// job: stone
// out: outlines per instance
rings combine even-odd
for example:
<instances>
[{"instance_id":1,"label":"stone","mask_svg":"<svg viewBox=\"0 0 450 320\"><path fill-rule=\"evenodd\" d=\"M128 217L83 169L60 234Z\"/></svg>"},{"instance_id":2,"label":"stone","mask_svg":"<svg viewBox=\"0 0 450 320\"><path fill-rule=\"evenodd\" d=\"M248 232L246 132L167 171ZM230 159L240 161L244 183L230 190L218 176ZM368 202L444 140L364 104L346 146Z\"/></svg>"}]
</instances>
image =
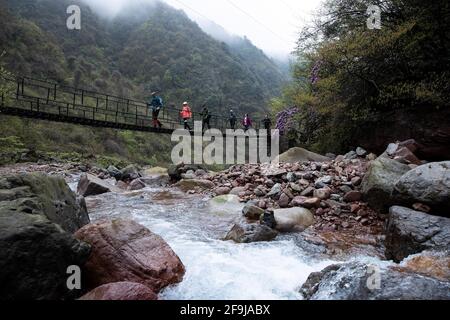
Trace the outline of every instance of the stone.
<instances>
[{"instance_id":1,"label":"stone","mask_svg":"<svg viewBox=\"0 0 450 320\"><path fill-rule=\"evenodd\" d=\"M261 242L270 241L276 238L279 233L265 225L255 224L239 223L234 226L226 236L224 240L226 241L231 240L237 243L244 243Z\"/></svg>"},{"instance_id":2,"label":"stone","mask_svg":"<svg viewBox=\"0 0 450 320\"><path fill-rule=\"evenodd\" d=\"M344 197L344 201L349 202L353 202L360 201L362 198L362 194L358 191L351 191L347 193L346 193Z\"/></svg>"},{"instance_id":3,"label":"stone","mask_svg":"<svg viewBox=\"0 0 450 320\"><path fill-rule=\"evenodd\" d=\"M322 200L326 200L330 198L331 194L331 190L328 188L323 188L319 189L315 189L313 195L315 195L313 196Z\"/></svg>"},{"instance_id":4,"label":"stone","mask_svg":"<svg viewBox=\"0 0 450 320\"><path fill-rule=\"evenodd\" d=\"M385 241L386 253L387 258L399 262L410 255L419 253L425 250L444 250L450 248L450 219L442 217L434 216L402 207L396 206L391 208L386 228L386 237Z\"/></svg>"},{"instance_id":5,"label":"stone","mask_svg":"<svg viewBox=\"0 0 450 320\"><path fill-rule=\"evenodd\" d=\"M301 196L305 196L304 197L313 195L316 189L313 187L307 187L302 193L301 191Z\"/></svg>"},{"instance_id":6,"label":"stone","mask_svg":"<svg viewBox=\"0 0 450 320\"><path fill-rule=\"evenodd\" d=\"M412 206L414 210L426 213L429 213L431 210L432 209L428 206L421 203L416 203Z\"/></svg>"},{"instance_id":7,"label":"stone","mask_svg":"<svg viewBox=\"0 0 450 320\"><path fill-rule=\"evenodd\" d=\"M352 160L358 158L358 156L356 152L355 151L352 151L348 152L345 156L344 154L344 159L347 160Z\"/></svg>"},{"instance_id":8,"label":"stone","mask_svg":"<svg viewBox=\"0 0 450 320\"><path fill-rule=\"evenodd\" d=\"M246 191L245 188L246 187L237 187L233 188L230 192L231 195L235 195L239 196L242 193Z\"/></svg>"},{"instance_id":9,"label":"stone","mask_svg":"<svg viewBox=\"0 0 450 320\"><path fill-rule=\"evenodd\" d=\"M144 301L157 300L158 298L156 294L149 288L143 285L138 283L128 282L117 282L113 283L109 283L96 288L83 296L78 300L103 301Z\"/></svg>"},{"instance_id":10,"label":"stone","mask_svg":"<svg viewBox=\"0 0 450 320\"><path fill-rule=\"evenodd\" d=\"M419 254L410 256L404 260L400 266L396 270L404 272L412 272L420 274L428 277L432 277L441 280L446 281L450 281L450 253L447 249L447 251L425 251Z\"/></svg>"},{"instance_id":11,"label":"stone","mask_svg":"<svg viewBox=\"0 0 450 320\"><path fill-rule=\"evenodd\" d=\"M278 183L276 184L275 184L267 195L267 197L271 197L276 198L280 196L282 191L282 185Z\"/></svg>"},{"instance_id":12,"label":"stone","mask_svg":"<svg viewBox=\"0 0 450 320\"><path fill-rule=\"evenodd\" d=\"M122 176L122 172L117 168L114 166L109 166L107 169L107 171L109 175L117 180L121 180Z\"/></svg>"},{"instance_id":13,"label":"stone","mask_svg":"<svg viewBox=\"0 0 450 320\"><path fill-rule=\"evenodd\" d=\"M144 170L143 175L145 177L149 177L160 176L164 175L164 176L168 175L168 170L167 168L159 167L154 167Z\"/></svg>"},{"instance_id":14,"label":"stone","mask_svg":"<svg viewBox=\"0 0 450 320\"><path fill-rule=\"evenodd\" d=\"M360 157L364 157L369 153L366 150L361 147L358 147L356 150L356 154Z\"/></svg>"},{"instance_id":15,"label":"stone","mask_svg":"<svg viewBox=\"0 0 450 320\"><path fill-rule=\"evenodd\" d=\"M254 194L258 197L264 197L266 194L265 190L264 190L261 188L257 188L254 190Z\"/></svg>"},{"instance_id":16,"label":"stone","mask_svg":"<svg viewBox=\"0 0 450 320\"><path fill-rule=\"evenodd\" d=\"M121 170L122 176L122 178L121 179L125 181L131 181L139 178L142 177L142 176L136 166L132 165L130 165Z\"/></svg>"},{"instance_id":17,"label":"stone","mask_svg":"<svg viewBox=\"0 0 450 320\"><path fill-rule=\"evenodd\" d=\"M146 187L145 183L140 179L135 179L129 184L128 189L131 191L140 190Z\"/></svg>"},{"instance_id":18,"label":"stone","mask_svg":"<svg viewBox=\"0 0 450 320\"><path fill-rule=\"evenodd\" d=\"M408 206L418 202L425 204L437 211L441 211L448 217L450 217L450 161L444 162L430 163L420 166L415 169L411 170L405 174L395 183L395 187L393 189L393 195L398 202L404 205Z\"/></svg>"},{"instance_id":19,"label":"stone","mask_svg":"<svg viewBox=\"0 0 450 320\"><path fill-rule=\"evenodd\" d=\"M396 153L399 147L399 144L397 143L392 143L390 144L389 144L386 150L387 155L392 156Z\"/></svg>"},{"instance_id":20,"label":"stone","mask_svg":"<svg viewBox=\"0 0 450 320\"><path fill-rule=\"evenodd\" d=\"M98 195L111 192L119 193L123 191L120 189L104 180L98 178L90 174L84 174L81 175L77 188L77 193L85 197Z\"/></svg>"},{"instance_id":21,"label":"stone","mask_svg":"<svg viewBox=\"0 0 450 320\"><path fill-rule=\"evenodd\" d=\"M360 177L355 177L351 179L351 182L353 186L360 186L362 181L362 178Z\"/></svg>"},{"instance_id":22,"label":"stone","mask_svg":"<svg viewBox=\"0 0 450 320\"><path fill-rule=\"evenodd\" d=\"M128 184L120 180L119 182L118 180L115 186L120 189L125 190L129 189L128 188Z\"/></svg>"},{"instance_id":23,"label":"stone","mask_svg":"<svg viewBox=\"0 0 450 320\"><path fill-rule=\"evenodd\" d=\"M400 147L392 156L395 160L405 164L421 165L422 163L409 149L405 147Z\"/></svg>"},{"instance_id":24,"label":"stone","mask_svg":"<svg viewBox=\"0 0 450 320\"><path fill-rule=\"evenodd\" d=\"M259 221L262 214L263 215L264 214L264 210L256 206L251 204L247 204L243 209L242 214L243 212L244 217L245 217L251 220Z\"/></svg>"},{"instance_id":25,"label":"stone","mask_svg":"<svg viewBox=\"0 0 450 320\"><path fill-rule=\"evenodd\" d=\"M232 216L239 217L242 213L242 212L244 206L241 202L239 196L230 194L224 195L218 196L213 198L208 201L208 210L210 214L222 216Z\"/></svg>"},{"instance_id":26,"label":"stone","mask_svg":"<svg viewBox=\"0 0 450 320\"><path fill-rule=\"evenodd\" d=\"M225 195L230 193L231 189L232 188L226 187L219 187L215 189L214 188L214 193L217 195Z\"/></svg>"},{"instance_id":27,"label":"stone","mask_svg":"<svg viewBox=\"0 0 450 320\"><path fill-rule=\"evenodd\" d=\"M299 185L295 183L292 183L289 185L290 187L293 191L301 193L304 189Z\"/></svg>"},{"instance_id":28,"label":"stone","mask_svg":"<svg viewBox=\"0 0 450 320\"><path fill-rule=\"evenodd\" d=\"M395 185L402 176L411 170L408 166L386 157L380 157L373 161L372 161L363 179L361 188L364 200L373 208L378 211L385 212L389 206L393 204L393 200L391 196Z\"/></svg>"},{"instance_id":29,"label":"stone","mask_svg":"<svg viewBox=\"0 0 450 320\"><path fill-rule=\"evenodd\" d=\"M450 282L441 280L412 273L396 271L393 265L389 267L368 265L361 262L351 262L341 265L335 265L329 266L321 272L312 273L299 291L308 300L450 300ZM371 283L375 266L382 280L379 289L372 290L367 284Z\"/></svg>"},{"instance_id":30,"label":"stone","mask_svg":"<svg viewBox=\"0 0 450 320\"><path fill-rule=\"evenodd\" d=\"M212 191L215 187L214 183L208 180L188 179L189 180L183 179L182 180L175 184L174 186L180 189L185 192L198 189L203 191L210 190Z\"/></svg>"},{"instance_id":31,"label":"stone","mask_svg":"<svg viewBox=\"0 0 450 320\"><path fill-rule=\"evenodd\" d=\"M281 208L285 208L289 206L289 204L291 201L290 197L285 193L283 192L280 197L278 201L278 203Z\"/></svg>"},{"instance_id":32,"label":"stone","mask_svg":"<svg viewBox=\"0 0 450 320\"><path fill-rule=\"evenodd\" d=\"M289 172L287 175L287 181L289 182L293 182L297 181L297 177L296 176L293 172Z\"/></svg>"},{"instance_id":33,"label":"stone","mask_svg":"<svg viewBox=\"0 0 450 320\"><path fill-rule=\"evenodd\" d=\"M330 161L331 159L318 154L314 153L302 148L296 147L290 149L286 152L277 157L274 161L276 163L280 162L281 163L295 163L309 161L319 162L323 162Z\"/></svg>"},{"instance_id":34,"label":"stone","mask_svg":"<svg viewBox=\"0 0 450 320\"><path fill-rule=\"evenodd\" d=\"M301 206L308 209L317 208L319 208L321 203L321 199L317 198L309 198L305 200Z\"/></svg>"},{"instance_id":35,"label":"stone","mask_svg":"<svg viewBox=\"0 0 450 320\"><path fill-rule=\"evenodd\" d=\"M291 201L290 206L295 207L299 207L303 205L304 203L308 198L303 196L297 196Z\"/></svg>"},{"instance_id":36,"label":"stone","mask_svg":"<svg viewBox=\"0 0 450 320\"><path fill-rule=\"evenodd\" d=\"M276 229L281 232L299 231L303 231L307 228L314 224L314 217L312 213L308 209L296 207L297 208L280 209L274 210L274 215L276 222Z\"/></svg>"},{"instance_id":37,"label":"stone","mask_svg":"<svg viewBox=\"0 0 450 320\"><path fill-rule=\"evenodd\" d=\"M112 221L100 222L88 225L77 231L76 238L91 245L92 251L88 261L82 269L87 288L92 289L108 283L126 281L138 283L148 287L155 293L168 286L180 282L183 278L185 269L181 261L166 242L162 238L136 222L129 220L117 219Z\"/></svg>"},{"instance_id":38,"label":"stone","mask_svg":"<svg viewBox=\"0 0 450 320\"><path fill-rule=\"evenodd\" d=\"M8 175L0 176L0 296L2 300L56 300L76 298L82 293L78 290L70 291L67 287L67 267L73 265L82 266L88 259L91 246L74 238L72 233L89 222L89 218L83 198L77 198L62 177L34 173L32 174Z\"/></svg>"},{"instance_id":39,"label":"stone","mask_svg":"<svg viewBox=\"0 0 450 320\"><path fill-rule=\"evenodd\" d=\"M263 215L261 216L260 220L260 224L263 225L264 225L272 229L275 229L276 227L276 221L274 216L274 212L271 210L265 210Z\"/></svg>"},{"instance_id":40,"label":"stone","mask_svg":"<svg viewBox=\"0 0 450 320\"><path fill-rule=\"evenodd\" d=\"M331 184L333 180L333 177L328 175L329 176L324 176L320 178L315 181L315 187L318 188L322 188L326 187L326 186Z\"/></svg>"}]
</instances>

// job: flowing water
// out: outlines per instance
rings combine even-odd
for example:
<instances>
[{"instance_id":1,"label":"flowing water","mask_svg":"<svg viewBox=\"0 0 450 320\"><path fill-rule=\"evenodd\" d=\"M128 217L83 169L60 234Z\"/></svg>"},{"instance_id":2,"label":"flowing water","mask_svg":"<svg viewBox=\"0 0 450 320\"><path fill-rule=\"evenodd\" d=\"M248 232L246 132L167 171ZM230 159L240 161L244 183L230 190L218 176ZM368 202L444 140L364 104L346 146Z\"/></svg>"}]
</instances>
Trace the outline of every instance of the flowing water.
<instances>
[{"instance_id":1,"label":"flowing water","mask_svg":"<svg viewBox=\"0 0 450 320\"><path fill-rule=\"evenodd\" d=\"M138 192L119 194L110 193L87 199L91 220L118 218L130 218L145 226L155 233L163 237L181 259L186 267L186 273L182 283L166 289L160 294L160 299L204 299L208 300L223 299L267 299L271 300L284 299L302 299L298 291L311 272L319 271L336 262L321 258L298 245L294 237L287 235L278 236L275 241L249 244L238 244L221 240L240 215L240 208L235 208L226 213L212 211L208 199L198 195L187 195L174 189L147 188ZM72 183L70 187L74 188L76 184Z\"/></svg>"}]
</instances>

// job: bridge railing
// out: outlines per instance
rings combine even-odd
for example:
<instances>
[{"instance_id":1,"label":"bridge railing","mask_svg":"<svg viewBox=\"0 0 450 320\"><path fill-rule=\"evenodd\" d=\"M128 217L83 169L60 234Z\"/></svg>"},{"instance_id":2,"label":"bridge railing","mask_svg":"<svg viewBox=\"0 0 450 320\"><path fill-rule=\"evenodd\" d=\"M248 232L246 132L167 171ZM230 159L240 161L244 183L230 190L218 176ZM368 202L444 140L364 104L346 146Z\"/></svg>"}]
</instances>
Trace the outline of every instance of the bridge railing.
<instances>
[{"instance_id":1,"label":"bridge railing","mask_svg":"<svg viewBox=\"0 0 450 320\"><path fill-rule=\"evenodd\" d=\"M26 77L4 78L3 80L9 83L12 90L7 94L9 100L14 100L14 107L33 112L90 121L140 127L149 127L153 126L151 109L146 102L123 97L100 93L94 91L77 88L54 82ZM182 127L182 120L180 116L180 109L169 105L161 109L159 119L163 124L164 128L172 130ZM221 115L211 114L210 126L223 130L230 128L228 118ZM190 122L202 120L202 113L193 111L193 117ZM260 129L261 121L254 121L254 129ZM4 106L6 98L2 96L2 105ZM236 127L240 127L239 121Z\"/></svg>"}]
</instances>

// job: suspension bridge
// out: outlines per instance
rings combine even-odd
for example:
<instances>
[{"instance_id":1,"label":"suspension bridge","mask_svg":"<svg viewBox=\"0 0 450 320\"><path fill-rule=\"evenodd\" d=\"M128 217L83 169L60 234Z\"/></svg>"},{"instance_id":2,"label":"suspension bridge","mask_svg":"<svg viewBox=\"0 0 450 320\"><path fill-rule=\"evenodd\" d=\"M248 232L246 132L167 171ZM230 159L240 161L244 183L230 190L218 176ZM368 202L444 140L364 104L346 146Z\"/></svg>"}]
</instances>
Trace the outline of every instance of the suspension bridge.
<instances>
[{"instance_id":1,"label":"suspension bridge","mask_svg":"<svg viewBox=\"0 0 450 320\"><path fill-rule=\"evenodd\" d=\"M1 95L0 108L1 114L68 123L100 127L167 134L171 134L175 129L185 128L179 115L181 110L174 107L166 106L160 110L159 119L163 124L163 128L154 128L151 110L146 102L72 87L46 80L41 80L28 77L1 78L8 89ZM212 128L219 129L223 132L230 128L229 119L223 116L212 114L210 124ZM202 121L201 113L193 111L192 121ZM261 121L253 121L253 128L258 130L262 125ZM237 125L239 126L239 119Z\"/></svg>"}]
</instances>

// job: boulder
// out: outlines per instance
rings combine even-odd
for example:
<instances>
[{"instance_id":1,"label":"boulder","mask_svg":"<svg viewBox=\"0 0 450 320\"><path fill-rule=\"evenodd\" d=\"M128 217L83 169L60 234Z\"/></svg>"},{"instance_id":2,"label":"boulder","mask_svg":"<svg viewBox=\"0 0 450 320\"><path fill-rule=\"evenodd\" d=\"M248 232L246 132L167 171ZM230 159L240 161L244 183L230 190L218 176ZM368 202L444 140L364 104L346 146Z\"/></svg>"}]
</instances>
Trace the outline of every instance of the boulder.
<instances>
[{"instance_id":1,"label":"boulder","mask_svg":"<svg viewBox=\"0 0 450 320\"><path fill-rule=\"evenodd\" d=\"M226 195L230 193L231 189L228 187L219 187L215 189L214 188L214 192L215 194L220 196L221 195Z\"/></svg>"},{"instance_id":2,"label":"boulder","mask_svg":"<svg viewBox=\"0 0 450 320\"><path fill-rule=\"evenodd\" d=\"M154 167L144 170L143 175L145 177L151 177L164 175L168 175L168 170L167 168L159 167Z\"/></svg>"},{"instance_id":3,"label":"boulder","mask_svg":"<svg viewBox=\"0 0 450 320\"><path fill-rule=\"evenodd\" d=\"M133 165L130 165L125 168L121 170L122 175L121 180L127 181L131 181L139 178L142 177L137 167Z\"/></svg>"},{"instance_id":4,"label":"boulder","mask_svg":"<svg viewBox=\"0 0 450 320\"><path fill-rule=\"evenodd\" d=\"M302 148L296 147L290 149L286 152L278 156L274 161L276 163L280 162L281 163L291 163L311 161L318 162L323 162L330 161L331 159L327 157L314 153Z\"/></svg>"},{"instance_id":5,"label":"boulder","mask_svg":"<svg viewBox=\"0 0 450 320\"><path fill-rule=\"evenodd\" d=\"M431 249L436 250L444 250L450 248L450 219L431 215L398 206L391 207L386 229L386 238L385 242L386 252L386 258L399 262L410 255L418 253L422 251Z\"/></svg>"},{"instance_id":6,"label":"boulder","mask_svg":"<svg viewBox=\"0 0 450 320\"><path fill-rule=\"evenodd\" d=\"M368 202L371 207L380 211L384 211L393 203L391 195L395 185L402 176L410 170L408 166L386 157L380 157L373 161L372 161L363 179L362 186L363 199Z\"/></svg>"},{"instance_id":7,"label":"boulder","mask_svg":"<svg viewBox=\"0 0 450 320\"><path fill-rule=\"evenodd\" d=\"M145 183L140 179L135 179L129 184L128 189L131 191L140 190L146 187Z\"/></svg>"},{"instance_id":8,"label":"boulder","mask_svg":"<svg viewBox=\"0 0 450 320\"><path fill-rule=\"evenodd\" d=\"M312 300L450 300L450 282L412 273L396 271L392 266L376 266L370 265L360 262L352 262L347 264L330 266L321 272L311 274L300 290L305 299ZM375 269L379 272L380 278L379 286L373 279Z\"/></svg>"},{"instance_id":9,"label":"boulder","mask_svg":"<svg viewBox=\"0 0 450 320\"><path fill-rule=\"evenodd\" d=\"M257 224L239 223L234 226L226 236L224 240L226 241L231 240L237 243L246 243L257 242L270 241L276 238L279 233L265 225Z\"/></svg>"},{"instance_id":10,"label":"boulder","mask_svg":"<svg viewBox=\"0 0 450 320\"><path fill-rule=\"evenodd\" d=\"M344 201L349 202L353 202L360 201L362 199L362 195L359 191L353 190L348 192L347 192L344 197Z\"/></svg>"},{"instance_id":11,"label":"boulder","mask_svg":"<svg viewBox=\"0 0 450 320\"><path fill-rule=\"evenodd\" d=\"M214 187L215 189L215 184L212 182L208 180L188 179L189 180L184 179L175 184L175 187L177 187L183 191L186 192L192 190L203 190L201 191L209 190L213 191Z\"/></svg>"},{"instance_id":12,"label":"boulder","mask_svg":"<svg viewBox=\"0 0 450 320\"><path fill-rule=\"evenodd\" d=\"M281 232L299 231L303 231L307 228L314 224L314 217L312 213L307 208L293 207L295 208L280 209L274 210L274 214L276 222L276 229Z\"/></svg>"},{"instance_id":13,"label":"boulder","mask_svg":"<svg viewBox=\"0 0 450 320\"><path fill-rule=\"evenodd\" d=\"M272 187L270 191L267 195L267 197L277 198L281 195L282 191L282 185L278 183Z\"/></svg>"},{"instance_id":14,"label":"boulder","mask_svg":"<svg viewBox=\"0 0 450 320\"><path fill-rule=\"evenodd\" d=\"M98 195L110 192L120 193L122 190L104 180L98 178L90 174L85 174L81 175L77 188L77 193L85 197Z\"/></svg>"},{"instance_id":15,"label":"boulder","mask_svg":"<svg viewBox=\"0 0 450 320\"><path fill-rule=\"evenodd\" d=\"M393 192L393 196L402 204L408 206L418 202L428 205L432 208L443 213L450 218L450 161L445 162L431 163L420 166L408 172L399 179L396 183Z\"/></svg>"},{"instance_id":16,"label":"boulder","mask_svg":"<svg viewBox=\"0 0 450 320\"><path fill-rule=\"evenodd\" d=\"M117 180L121 180L122 178L122 173L119 169L114 166L109 166L107 169L107 171L109 175Z\"/></svg>"},{"instance_id":17,"label":"boulder","mask_svg":"<svg viewBox=\"0 0 450 320\"><path fill-rule=\"evenodd\" d=\"M71 265L82 266L87 261L90 251L90 246L74 238L72 233L89 222L89 220L83 199L77 199L62 177L52 177L41 174L6 175L0 178L0 293L1 299L8 300L55 300L76 298L80 294L79 290L69 291L66 283L68 278L67 269Z\"/></svg>"},{"instance_id":18,"label":"boulder","mask_svg":"<svg viewBox=\"0 0 450 320\"><path fill-rule=\"evenodd\" d=\"M405 259L402 263L397 269L399 271L415 273L445 281L450 281L450 251L426 251L419 254L411 256Z\"/></svg>"},{"instance_id":19,"label":"boulder","mask_svg":"<svg viewBox=\"0 0 450 320\"><path fill-rule=\"evenodd\" d=\"M83 270L86 283L88 289L93 289L101 285L115 282L128 281L142 284L150 288L153 292L157 293L166 286L180 282L184 275L185 269L181 261L166 242L160 237L136 222L129 220L118 219L106 222L100 222L88 225L81 229L75 234L76 238L90 244L92 248L92 252Z\"/></svg>"},{"instance_id":20,"label":"boulder","mask_svg":"<svg viewBox=\"0 0 450 320\"><path fill-rule=\"evenodd\" d=\"M103 285L91 291L80 298L79 300L107 301L142 301L157 300L158 298L156 294L149 288L143 285L138 283L128 282L117 282Z\"/></svg>"},{"instance_id":21,"label":"boulder","mask_svg":"<svg viewBox=\"0 0 450 320\"><path fill-rule=\"evenodd\" d=\"M356 154L360 157L364 157L369 153L366 150L361 147L358 147L356 150Z\"/></svg>"},{"instance_id":22,"label":"boulder","mask_svg":"<svg viewBox=\"0 0 450 320\"><path fill-rule=\"evenodd\" d=\"M264 213L264 210L256 206L251 204L247 204L243 209L243 216L251 220L260 220L261 215L265 214Z\"/></svg>"},{"instance_id":23,"label":"boulder","mask_svg":"<svg viewBox=\"0 0 450 320\"><path fill-rule=\"evenodd\" d=\"M233 188L230 192L231 195L235 195L238 196L242 193L246 191L246 188L244 187L237 187Z\"/></svg>"},{"instance_id":24,"label":"boulder","mask_svg":"<svg viewBox=\"0 0 450 320\"><path fill-rule=\"evenodd\" d=\"M406 147L401 147L396 150L392 156L395 160L405 164L409 164L420 165L422 164L421 160L420 160L415 156L411 150Z\"/></svg>"}]
</instances>

